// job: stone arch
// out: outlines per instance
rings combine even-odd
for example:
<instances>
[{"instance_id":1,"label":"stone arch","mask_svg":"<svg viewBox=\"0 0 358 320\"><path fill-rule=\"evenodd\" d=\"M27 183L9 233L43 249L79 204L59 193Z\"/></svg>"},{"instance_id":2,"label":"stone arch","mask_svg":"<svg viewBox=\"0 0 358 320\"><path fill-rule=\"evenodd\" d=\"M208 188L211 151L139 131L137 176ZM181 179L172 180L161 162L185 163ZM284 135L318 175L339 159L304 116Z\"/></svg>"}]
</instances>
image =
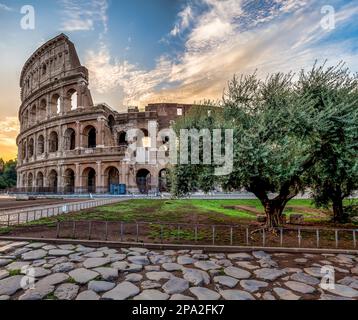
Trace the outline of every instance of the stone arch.
<instances>
[{"instance_id":1,"label":"stone arch","mask_svg":"<svg viewBox=\"0 0 358 320\"><path fill-rule=\"evenodd\" d=\"M34 125L35 124L37 119L36 118L36 106L34 103L30 109L29 122L30 120L31 125Z\"/></svg>"},{"instance_id":2,"label":"stone arch","mask_svg":"<svg viewBox=\"0 0 358 320\"><path fill-rule=\"evenodd\" d=\"M82 184L87 192L91 193L95 193L96 191L96 171L95 169L91 167L88 167L84 169L82 175Z\"/></svg>"},{"instance_id":3,"label":"stone arch","mask_svg":"<svg viewBox=\"0 0 358 320\"><path fill-rule=\"evenodd\" d=\"M65 112L68 112L72 110L76 110L78 107L78 95L77 91L73 88L72 88L68 90L66 94L65 105Z\"/></svg>"},{"instance_id":4,"label":"stone arch","mask_svg":"<svg viewBox=\"0 0 358 320\"><path fill-rule=\"evenodd\" d=\"M32 191L33 183L33 174L30 172L27 177L27 187L30 189L27 191L31 192Z\"/></svg>"},{"instance_id":5,"label":"stone arch","mask_svg":"<svg viewBox=\"0 0 358 320\"><path fill-rule=\"evenodd\" d=\"M83 130L83 134L85 138L84 141L86 149L87 148L96 148L97 144L97 131L95 127L91 125L89 125Z\"/></svg>"},{"instance_id":6,"label":"stone arch","mask_svg":"<svg viewBox=\"0 0 358 320\"><path fill-rule=\"evenodd\" d=\"M115 119L113 115L109 115L108 118L108 126L110 129L110 130L112 134L114 129L115 123Z\"/></svg>"},{"instance_id":7,"label":"stone arch","mask_svg":"<svg viewBox=\"0 0 358 320\"><path fill-rule=\"evenodd\" d=\"M158 176L158 183L159 191L162 192L169 192L170 190L170 173L168 169L164 168L165 169L160 170Z\"/></svg>"},{"instance_id":8,"label":"stone arch","mask_svg":"<svg viewBox=\"0 0 358 320\"><path fill-rule=\"evenodd\" d=\"M110 166L108 167L107 167L104 173L105 179L105 186L107 186L107 190L109 193L110 189L110 186L113 184L118 185L120 180L119 171L115 166Z\"/></svg>"},{"instance_id":9,"label":"stone arch","mask_svg":"<svg viewBox=\"0 0 358 320\"><path fill-rule=\"evenodd\" d=\"M119 146L123 146L128 145L127 138L127 133L125 131L121 131L120 133L119 131L118 138L118 144Z\"/></svg>"},{"instance_id":10,"label":"stone arch","mask_svg":"<svg viewBox=\"0 0 358 320\"><path fill-rule=\"evenodd\" d=\"M22 118L23 122L23 127L26 128L28 126L29 122L28 109L26 109L23 114Z\"/></svg>"},{"instance_id":11,"label":"stone arch","mask_svg":"<svg viewBox=\"0 0 358 320\"><path fill-rule=\"evenodd\" d=\"M25 188L27 187L27 176L25 172L22 176L22 187Z\"/></svg>"},{"instance_id":12,"label":"stone arch","mask_svg":"<svg viewBox=\"0 0 358 320\"><path fill-rule=\"evenodd\" d=\"M58 135L56 131L52 131L49 136L49 151L50 153L54 153L58 151L58 145L59 147L58 140Z\"/></svg>"},{"instance_id":13,"label":"stone arch","mask_svg":"<svg viewBox=\"0 0 358 320\"><path fill-rule=\"evenodd\" d=\"M34 156L34 139L32 138L30 138L28 145L28 157L30 158Z\"/></svg>"},{"instance_id":14,"label":"stone arch","mask_svg":"<svg viewBox=\"0 0 358 320\"><path fill-rule=\"evenodd\" d=\"M27 143L25 139L22 144L22 160L26 160L27 158Z\"/></svg>"},{"instance_id":15,"label":"stone arch","mask_svg":"<svg viewBox=\"0 0 358 320\"><path fill-rule=\"evenodd\" d=\"M37 155L42 155L44 153L45 149L45 144L44 137L43 135L39 135L38 139L37 140Z\"/></svg>"},{"instance_id":16,"label":"stone arch","mask_svg":"<svg viewBox=\"0 0 358 320\"><path fill-rule=\"evenodd\" d=\"M75 187L75 174L73 170L69 168L65 170L64 177L64 192L67 193L74 193Z\"/></svg>"},{"instance_id":17,"label":"stone arch","mask_svg":"<svg viewBox=\"0 0 358 320\"><path fill-rule=\"evenodd\" d=\"M67 128L64 134L64 150L74 150L76 147L76 133L74 129L72 128Z\"/></svg>"},{"instance_id":18,"label":"stone arch","mask_svg":"<svg viewBox=\"0 0 358 320\"><path fill-rule=\"evenodd\" d=\"M41 190L44 186L44 176L42 172L40 170L37 174L36 179L36 186L38 191L41 192Z\"/></svg>"},{"instance_id":19,"label":"stone arch","mask_svg":"<svg viewBox=\"0 0 358 320\"><path fill-rule=\"evenodd\" d=\"M47 104L45 99L42 99L40 102L38 110L38 120L40 120L41 121L46 119L47 113L46 108L47 110Z\"/></svg>"},{"instance_id":20,"label":"stone arch","mask_svg":"<svg viewBox=\"0 0 358 320\"><path fill-rule=\"evenodd\" d=\"M61 100L60 95L56 93L57 94L53 94L51 98L51 109L50 107L51 112L51 116L57 116L61 111Z\"/></svg>"},{"instance_id":21,"label":"stone arch","mask_svg":"<svg viewBox=\"0 0 358 320\"><path fill-rule=\"evenodd\" d=\"M48 177L48 184L50 192L57 193L58 187L58 175L57 171L53 169L53 170L50 171Z\"/></svg>"},{"instance_id":22,"label":"stone arch","mask_svg":"<svg viewBox=\"0 0 358 320\"><path fill-rule=\"evenodd\" d=\"M151 174L149 170L145 169L141 169L137 171L136 177L136 181L139 192L143 194L148 192L150 189L151 178Z\"/></svg>"}]
</instances>

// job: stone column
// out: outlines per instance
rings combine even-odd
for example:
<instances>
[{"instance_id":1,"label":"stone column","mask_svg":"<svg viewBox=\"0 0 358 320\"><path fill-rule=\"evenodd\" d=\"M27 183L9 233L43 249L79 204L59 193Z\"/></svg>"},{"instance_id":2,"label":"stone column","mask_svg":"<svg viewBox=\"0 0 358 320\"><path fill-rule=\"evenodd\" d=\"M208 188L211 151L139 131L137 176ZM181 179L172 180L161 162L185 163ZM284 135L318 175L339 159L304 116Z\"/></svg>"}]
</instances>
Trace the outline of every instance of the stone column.
<instances>
[{"instance_id":1,"label":"stone column","mask_svg":"<svg viewBox=\"0 0 358 320\"><path fill-rule=\"evenodd\" d=\"M82 192L82 182L81 171L81 167L80 163L75 163L75 193L79 193Z\"/></svg>"},{"instance_id":2,"label":"stone column","mask_svg":"<svg viewBox=\"0 0 358 320\"><path fill-rule=\"evenodd\" d=\"M101 161L97 161L96 164L97 164L96 177L96 193L102 193L103 191L103 184L102 167L102 163Z\"/></svg>"},{"instance_id":3,"label":"stone column","mask_svg":"<svg viewBox=\"0 0 358 320\"><path fill-rule=\"evenodd\" d=\"M62 125L59 125L58 128L58 152L62 157L63 151L63 143L64 135L62 131Z\"/></svg>"},{"instance_id":4,"label":"stone column","mask_svg":"<svg viewBox=\"0 0 358 320\"><path fill-rule=\"evenodd\" d=\"M52 107L51 102L51 97L49 93L47 96L46 114L46 116L48 120L51 116L51 111Z\"/></svg>"},{"instance_id":5,"label":"stone column","mask_svg":"<svg viewBox=\"0 0 358 320\"><path fill-rule=\"evenodd\" d=\"M104 144L105 136L105 120L107 120L103 117L99 117L97 118L98 126L98 135L97 148L103 148L105 143Z\"/></svg>"}]
</instances>

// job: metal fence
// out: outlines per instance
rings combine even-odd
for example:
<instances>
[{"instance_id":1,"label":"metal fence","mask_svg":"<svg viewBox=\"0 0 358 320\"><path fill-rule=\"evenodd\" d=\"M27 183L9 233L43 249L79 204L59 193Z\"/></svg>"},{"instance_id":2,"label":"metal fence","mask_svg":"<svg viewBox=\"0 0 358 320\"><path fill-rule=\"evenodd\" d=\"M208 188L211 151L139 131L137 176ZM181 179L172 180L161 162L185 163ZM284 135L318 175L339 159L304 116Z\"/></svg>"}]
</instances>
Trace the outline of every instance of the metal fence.
<instances>
[{"instance_id":1,"label":"metal fence","mask_svg":"<svg viewBox=\"0 0 358 320\"><path fill-rule=\"evenodd\" d=\"M254 230L253 228L240 225L228 225L182 224L147 222L101 221L62 221L56 223L56 228L53 228L52 236L58 238L86 240L117 241L124 242L180 244L185 245L190 244L236 246L249 246L276 247L283 248L287 247L304 248L322 248L353 249L357 249L357 235L358 229L341 229L319 228L300 227L294 228L277 228L269 232L264 229Z\"/></svg>"},{"instance_id":2,"label":"metal fence","mask_svg":"<svg viewBox=\"0 0 358 320\"><path fill-rule=\"evenodd\" d=\"M52 205L45 208L32 208L21 210L22 211L17 210L17 212L0 214L0 227L18 226L22 224L38 220L43 218L47 218L69 213L83 210L105 205L116 203L122 200L115 198L111 198L109 199L97 199L89 201L69 203L57 205Z\"/></svg>"}]
</instances>

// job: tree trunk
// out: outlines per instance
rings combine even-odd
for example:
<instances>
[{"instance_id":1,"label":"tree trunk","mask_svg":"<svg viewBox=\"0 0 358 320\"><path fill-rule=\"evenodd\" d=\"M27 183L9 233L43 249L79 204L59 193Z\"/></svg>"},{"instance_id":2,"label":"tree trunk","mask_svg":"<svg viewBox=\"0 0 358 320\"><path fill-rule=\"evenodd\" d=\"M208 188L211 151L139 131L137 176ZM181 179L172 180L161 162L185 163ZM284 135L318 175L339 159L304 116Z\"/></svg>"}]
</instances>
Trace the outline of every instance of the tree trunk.
<instances>
[{"instance_id":1,"label":"tree trunk","mask_svg":"<svg viewBox=\"0 0 358 320\"><path fill-rule=\"evenodd\" d=\"M282 214L284 209L284 205L281 201L273 200L266 200L265 203L264 207L266 216L266 224L267 228L273 228L278 227L283 224L282 223Z\"/></svg>"},{"instance_id":2,"label":"tree trunk","mask_svg":"<svg viewBox=\"0 0 358 320\"><path fill-rule=\"evenodd\" d=\"M347 221L347 214L344 212L343 207L343 202L342 197L338 196L334 198L332 198L333 218L334 222L342 223Z\"/></svg>"}]
</instances>

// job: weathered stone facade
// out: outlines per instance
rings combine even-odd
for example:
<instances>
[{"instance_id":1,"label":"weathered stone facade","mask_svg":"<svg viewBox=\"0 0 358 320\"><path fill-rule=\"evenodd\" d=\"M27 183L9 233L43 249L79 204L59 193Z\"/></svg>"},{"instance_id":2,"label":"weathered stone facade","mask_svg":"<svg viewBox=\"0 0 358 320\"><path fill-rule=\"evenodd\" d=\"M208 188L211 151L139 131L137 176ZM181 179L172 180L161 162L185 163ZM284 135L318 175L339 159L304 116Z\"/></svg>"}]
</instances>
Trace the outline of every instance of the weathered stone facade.
<instances>
[{"instance_id":1,"label":"weathered stone facade","mask_svg":"<svg viewBox=\"0 0 358 320\"><path fill-rule=\"evenodd\" d=\"M127 148L126 133L129 129L137 128L148 134L148 123L156 126L158 130L169 127L176 118L185 114L191 106L174 104L149 104L142 113L136 108L131 108L125 113L119 113L105 104L94 105L88 85L88 70L81 64L73 44L65 35L61 34L43 45L30 57L23 68L20 81L22 102L19 112L21 128L17 141L18 147L18 176L17 187L29 192L46 192L85 193L89 192L104 193L109 192L111 184L125 184L130 192L146 192L166 189L165 175L167 174L166 168L158 164L130 164L125 158Z\"/></svg>"}]
</instances>

